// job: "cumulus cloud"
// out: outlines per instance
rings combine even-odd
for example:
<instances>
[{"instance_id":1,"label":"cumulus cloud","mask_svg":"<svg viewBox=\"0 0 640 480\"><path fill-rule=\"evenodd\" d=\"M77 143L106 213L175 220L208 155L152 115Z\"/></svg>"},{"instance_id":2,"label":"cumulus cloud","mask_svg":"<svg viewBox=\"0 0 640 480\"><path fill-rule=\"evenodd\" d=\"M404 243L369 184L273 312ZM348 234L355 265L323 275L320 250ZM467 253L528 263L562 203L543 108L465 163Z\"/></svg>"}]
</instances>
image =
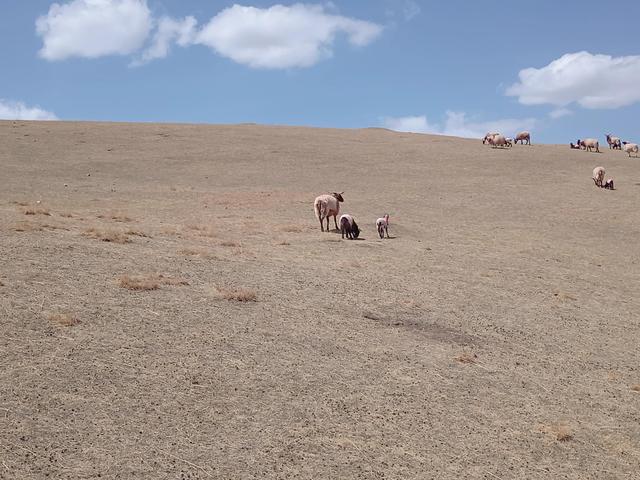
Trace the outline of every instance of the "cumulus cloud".
<instances>
[{"instance_id":1,"label":"cumulus cloud","mask_svg":"<svg viewBox=\"0 0 640 480\"><path fill-rule=\"evenodd\" d=\"M492 131L502 132L506 135L512 135L519 131L526 130L530 130L536 125L536 120L532 118L516 119L503 119L488 121L475 121L469 120L466 113L460 112L447 111L444 124L430 124L426 116L388 117L384 118L382 123L385 127L395 131L419 133L428 133L442 135L455 136L469 138L482 138L487 132Z\"/></svg>"},{"instance_id":2,"label":"cumulus cloud","mask_svg":"<svg viewBox=\"0 0 640 480\"><path fill-rule=\"evenodd\" d=\"M191 16L186 17L182 20L178 20L165 16L160 19L150 45L144 51L140 59L134 62L134 65L139 65L155 59L163 58L167 56L173 43L177 43L180 47L185 47L193 43L196 33L196 26L197 22L195 18Z\"/></svg>"},{"instance_id":3,"label":"cumulus cloud","mask_svg":"<svg viewBox=\"0 0 640 480\"><path fill-rule=\"evenodd\" d=\"M7 120L58 120L55 114L37 107L27 107L24 103L0 99L0 119Z\"/></svg>"},{"instance_id":4,"label":"cumulus cloud","mask_svg":"<svg viewBox=\"0 0 640 480\"><path fill-rule=\"evenodd\" d=\"M382 31L382 27L374 23L328 13L322 5L295 4L290 6L276 5L266 9L236 5L223 10L214 17L197 35L196 42L208 46L221 55L229 58L236 62L253 68L276 69L312 66L321 60L332 56L332 48L337 34L344 34L350 43L355 46L365 46L374 40Z\"/></svg>"},{"instance_id":5,"label":"cumulus cloud","mask_svg":"<svg viewBox=\"0 0 640 480\"><path fill-rule=\"evenodd\" d=\"M507 89L506 95L518 97L520 104L531 105L549 104L559 107L565 107L575 102L583 107L591 109L609 109L627 106L640 101L640 89L637 82L640 77L640 56L613 57L608 55L595 55L584 51L582 52L566 54L542 68L527 68L519 72L519 81Z\"/></svg>"},{"instance_id":6,"label":"cumulus cloud","mask_svg":"<svg viewBox=\"0 0 640 480\"><path fill-rule=\"evenodd\" d=\"M64 4L55 3L51 5L47 14L39 17L36 22L36 32L43 40L43 46L39 53L42 58L51 61L63 60L72 57L95 58L107 55L127 55L139 50L144 44L153 26L153 19L145 0L75 0Z\"/></svg>"}]
</instances>

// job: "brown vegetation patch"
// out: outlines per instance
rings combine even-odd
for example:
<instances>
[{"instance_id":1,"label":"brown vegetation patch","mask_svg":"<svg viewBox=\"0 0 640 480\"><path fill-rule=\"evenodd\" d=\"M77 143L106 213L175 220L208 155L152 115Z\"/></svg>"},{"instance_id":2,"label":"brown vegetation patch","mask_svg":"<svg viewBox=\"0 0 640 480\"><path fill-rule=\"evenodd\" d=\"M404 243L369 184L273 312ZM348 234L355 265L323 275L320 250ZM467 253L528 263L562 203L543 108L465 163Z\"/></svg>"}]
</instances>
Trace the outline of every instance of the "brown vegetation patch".
<instances>
[{"instance_id":1,"label":"brown vegetation patch","mask_svg":"<svg viewBox=\"0 0 640 480\"><path fill-rule=\"evenodd\" d=\"M203 249L189 248L183 248L178 251L180 254L188 256L198 256L204 258L215 258L215 255Z\"/></svg>"},{"instance_id":2,"label":"brown vegetation patch","mask_svg":"<svg viewBox=\"0 0 640 480\"><path fill-rule=\"evenodd\" d=\"M243 288L234 288L216 287L217 294L222 298L226 300L232 301L245 302L253 302L257 301L257 295L255 291Z\"/></svg>"},{"instance_id":3,"label":"brown vegetation patch","mask_svg":"<svg viewBox=\"0 0 640 480\"><path fill-rule=\"evenodd\" d=\"M18 201L14 201L10 202L12 203L19 206L25 207L29 205L29 203L28 202Z\"/></svg>"},{"instance_id":4,"label":"brown vegetation patch","mask_svg":"<svg viewBox=\"0 0 640 480\"><path fill-rule=\"evenodd\" d=\"M119 278L119 285L120 287L135 291L145 291L158 290L161 285L178 286L190 285L186 280L170 277L160 274L150 274L146 275L133 276L125 275Z\"/></svg>"},{"instance_id":5,"label":"brown vegetation patch","mask_svg":"<svg viewBox=\"0 0 640 480\"><path fill-rule=\"evenodd\" d=\"M24 209L23 212L26 215L38 215L51 216L51 214L49 210L45 208L41 207L30 207Z\"/></svg>"},{"instance_id":6,"label":"brown vegetation patch","mask_svg":"<svg viewBox=\"0 0 640 480\"><path fill-rule=\"evenodd\" d=\"M549 435L550 437L559 442L566 442L571 441L574 437L570 429L567 425L558 424L556 425L541 425L539 429L543 432Z\"/></svg>"},{"instance_id":7,"label":"brown vegetation patch","mask_svg":"<svg viewBox=\"0 0 640 480\"><path fill-rule=\"evenodd\" d=\"M110 219L116 221L116 222L125 223L133 222L133 219L128 216L124 214L118 213L110 213L112 214L104 215L98 215L97 218L104 219Z\"/></svg>"},{"instance_id":8,"label":"brown vegetation patch","mask_svg":"<svg viewBox=\"0 0 640 480\"><path fill-rule=\"evenodd\" d=\"M122 244L130 243L131 241L125 233L123 232L112 230L103 230L94 228L90 228L83 233L83 235L89 238L96 239L105 242L115 243Z\"/></svg>"},{"instance_id":9,"label":"brown vegetation patch","mask_svg":"<svg viewBox=\"0 0 640 480\"><path fill-rule=\"evenodd\" d=\"M554 293L554 296L561 300L565 300L576 301L577 299L574 295L564 292L559 291Z\"/></svg>"},{"instance_id":10,"label":"brown vegetation patch","mask_svg":"<svg viewBox=\"0 0 640 480\"><path fill-rule=\"evenodd\" d=\"M74 216L73 214L66 212L62 212L64 213L60 213L59 216L65 218L73 218Z\"/></svg>"},{"instance_id":11,"label":"brown vegetation patch","mask_svg":"<svg viewBox=\"0 0 640 480\"><path fill-rule=\"evenodd\" d=\"M64 327L69 327L77 325L80 323L80 320L76 317L68 313L54 313L47 315L47 319L53 323L59 326Z\"/></svg>"},{"instance_id":12,"label":"brown vegetation patch","mask_svg":"<svg viewBox=\"0 0 640 480\"><path fill-rule=\"evenodd\" d=\"M187 225L187 228L195 232L200 236L207 237L214 237L217 235L213 228L213 227L206 225L198 225L190 224L192 225Z\"/></svg>"},{"instance_id":13,"label":"brown vegetation patch","mask_svg":"<svg viewBox=\"0 0 640 480\"><path fill-rule=\"evenodd\" d=\"M277 245L282 246L289 246L291 245L288 241L284 240L285 241L281 241L277 243Z\"/></svg>"},{"instance_id":14,"label":"brown vegetation patch","mask_svg":"<svg viewBox=\"0 0 640 480\"><path fill-rule=\"evenodd\" d=\"M636 392L640 392L640 384L636 384L636 385L631 386L631 390Z\"/></svg>"}]
</instances>

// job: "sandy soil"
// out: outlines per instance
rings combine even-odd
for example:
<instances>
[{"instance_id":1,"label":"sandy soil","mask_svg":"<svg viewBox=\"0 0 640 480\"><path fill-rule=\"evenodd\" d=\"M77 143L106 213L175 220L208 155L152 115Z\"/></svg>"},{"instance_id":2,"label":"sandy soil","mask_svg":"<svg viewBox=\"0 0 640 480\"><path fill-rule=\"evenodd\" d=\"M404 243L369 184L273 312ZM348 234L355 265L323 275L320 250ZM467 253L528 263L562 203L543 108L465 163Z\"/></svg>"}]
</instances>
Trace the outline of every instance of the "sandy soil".
<instances>
[{"instance_id":1,"label":"sandy soil","mask_svg":"<svg viewBox=\"0 0 640 480\"><path fill-rule=\"evenodd\" d=\"M640 479L640 245L640 161L619 152L588 153L561 146L534 146L495 151L474 140L394 133L380 129L342 130L267 127L0 122L0 479L388 478L393 479ZM358 241L342 241L337 233L321 233L311 207L316 194L345 190L343 212L353 214L364 232ZM615 178L617 191L597 190L590 177L598 164ZM379 240L373 222L387 211L391 216L391 240Z\"/></svg>"}]
</instances>

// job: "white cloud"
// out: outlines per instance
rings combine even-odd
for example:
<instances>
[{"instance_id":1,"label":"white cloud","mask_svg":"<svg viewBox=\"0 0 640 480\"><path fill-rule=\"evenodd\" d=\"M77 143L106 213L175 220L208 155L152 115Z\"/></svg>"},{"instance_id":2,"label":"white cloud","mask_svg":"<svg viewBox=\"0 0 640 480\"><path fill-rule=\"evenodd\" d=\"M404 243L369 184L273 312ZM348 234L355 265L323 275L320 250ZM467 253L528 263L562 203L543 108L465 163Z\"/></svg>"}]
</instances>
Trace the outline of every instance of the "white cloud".
<instances>
[{"instance_id":1,"label":"white cloud","mask_svg":"<svg viewBox=\"0 0 640 480\"><path fill-rule=\"evenodd\" d=\"M55 114L37 107L27 107L23 102L14 102L0 99L0 119L7 120L56 120L57 118Z\"/></svg>"},{"instance_id":2,"label":"white cloud","mask_svg":"<svg viewBox=\"0 0 640 480\"><path fill-rule=\"evenodd\" d=\"M552 104L561 108L576 102L584 108L596 109L617 108L630 105L640 101L640 89L637 82L640 77L640 56L613 57L608 55L595 55L585 51L581 52L566 54L540 69L530 68L519 71L519 81L507 89L506 94L510 96L517 96L520 103L527 105Z\"/></svg>"},{"instance_id":3,"label":"white cloud","mask_svg":"<svg viewBox=\"0 0 640 480\"><path fill-rule=\"evenodd\" d=\"M44 45L38 54L43 58L52 62L72 57L95 58L107 55L128 55L140 49L144 44L152 28L153 20L145 0L74 0L63 5L56 3L52 4L47 14L39 17L36 22L36 33L42 37Z\"/></svg>"},{"instance_id":4,"label":"white cloud","mask_svg":"<svg viewBox=\"0 0 640 480\"><path fill-rule=\"evenodd\" d=\"M140 60L134 62L134 65L139 65L160 58L165 58L168 54L172 43L175 42L181 47L185 47L193 43L196 33L196 26L197 22L194 17L189 16L181 20L177 20L169 17L164 17L159 20L157 27L150 45L143 52Z\"/></svg>"},{"instance_id":5,"label":"white cloud","mask_svg":"<svg viewBox=\"0 0 640 480\"><path fill-rule=\"evenodd\" d=\"M312 66L321 60L332 56L332 47L337 34L344 34L353 46L365 46L374 40L382 31L382 27L374 23L327 13L324 7L319 5L295 4L290 6L276 5L265 9L235 5L220 12L203 28L197 36L196 42L210 47L221 55L229 58L238 63L255 68L276 69Z\"/></svg>"},{"instance_id":6,"label":"white cloud","mask_svg":"<svg viewBox=\"0 0 640 480\"><path fill-rule=\"evenodd\" d=\"M559 108L552 110L549 114L550 118L556 119L573 114L573 111L567 108Z\"/></svg>"},{"instance_id":7,"label":"white cloud","mask_svg":"<svg viewBox=\"0 0 640 480\"><path fill-rule=\"evenodd\" d=\"M482 138L488 131L496 131L501 132L508 136L513 135L517 132L524 130L530 130L536 125L536 120L532 118L518 119L503 119L481 122L469 120L464 112L459 112L447 111L444 125L429 123L426 116L388 117L383 119L383 126L392 130L405 132L424 133L472 138Z\"/></svg>"}]
</instances>

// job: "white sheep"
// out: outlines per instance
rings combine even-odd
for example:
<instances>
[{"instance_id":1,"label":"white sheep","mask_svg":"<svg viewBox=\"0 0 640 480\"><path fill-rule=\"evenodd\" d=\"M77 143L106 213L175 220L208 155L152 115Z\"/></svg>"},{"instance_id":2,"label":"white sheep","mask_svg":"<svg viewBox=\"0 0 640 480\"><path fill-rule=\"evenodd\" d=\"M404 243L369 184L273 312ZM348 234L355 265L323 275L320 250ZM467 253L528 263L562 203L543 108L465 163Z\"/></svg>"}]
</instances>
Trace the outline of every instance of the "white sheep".
<instances>
[{"instance_id":1,"label":"white sheep","mask_svg":"<svg viewBox=\"0 0 640 480\"><path fill-rule=\"evenodd\" d=\"M340 229L342 238L347 237L347 239L357 239L360 233L359 227L352 216L348 214L345 214L340 217Z\"/></svg>"},{"instance_id":2,"label":"white sheep","mask_svg":"<svg viewBox=\"0 0 640 480\"><path fill-rule=\"evenodd\" d=\"M488 143L489 139L489 138L500 134L497 132L490 133L492 132L488 133L487 133L483 139L483 144L484 144Z\"/></svg>"},{"instance_id":3,"label":"white sheep","mask_svg":"<svg viewBox=\"0 0 640 480\"><path fill-rule=\"evenodd\" d=\"M596 139L590 138L582 140L578 140L578 144L584 149L591 152L594 147L596 152L600 153L599 148L599 143Z\"/></svg>"},{"instance_id":4,"label":"white sheep","mask_svg":"<svg viewBox=\"0 0 640 480\"><path fill-rule=\"evenodd\" d=\"M497 148L498 146L503 147L507 146L506 145L506 140L504 136L500 134L498 134L488 138L488 141L492 148Z\"/></svg>"},{"instance_id":5,"label":"white sheep","mask_svg":"<svg viewBox=\"0 0 640 480\"><path fill-rule=\"evenodd\" d=\"M635 153L635 157L637 158L639 150L639 148L638 144L626 142L621 142L624 146L624 151L627 153L629 157L631 157L631 153Z\"/></svg>"},{"instance_id":6,"label":"white sheep","mask_svg":"<svg viewBox=\"0 0 640 480\"><path fill-rule=\"evenodd\" d=\"M593 177L594 182L597 187L603 187L604 185L605 169L602 167L595 167L593 171Z\"/></svg>"},{"instance_id":7,"label":"white sheep","mask_svg":"<svg viewBox=\"0 0 640 480\"><path fill-rule=\"evenodd\" d=\"M381 239L384 238L384 235L386 232L387 238L390 238L388 233L389 219L389 215L385 213L384 217L378 218L376 221L376 227L378 232Z\"/></svg>"},{"instance_id":8,"label":"white sheep","mask_svg":"<svg viewBox=\"0 0 640 480\"><path fill-rule=\"evenodd\" d=\"M522 131L515 136L515 141L516 145L519 141L524 145L526 141L526 144L531 145L530 133L527 131Z\"/></svg>"},{"instance_id":9,"label":"white sheep","mask_svg":"<svg viewBox=\"0 0 640 480\"><path fill-rule=\"evenodd\" d=\"M327 228L326 232L329 232L329 217L333 216L336 229L338 231L338 227L336 218L340 210L340 203L345 201L342 196L343 192L338 193L334 192L332 193L318 196L314 202L314 211L319 221L320 221L321 229L324 233L323 221L326 217Z\"/></svg>"},{"instance_id":10,"label":"white sheep","mask_svg":"<svg viewBox=\"0 0 640 480\"><path fill-rule=\"evenodd\" d=\"M606 134L606 139L610 149L622 149L621 144L621 140L619 137L615 137L610 134Z\"/></svg>"}]
</instances>

